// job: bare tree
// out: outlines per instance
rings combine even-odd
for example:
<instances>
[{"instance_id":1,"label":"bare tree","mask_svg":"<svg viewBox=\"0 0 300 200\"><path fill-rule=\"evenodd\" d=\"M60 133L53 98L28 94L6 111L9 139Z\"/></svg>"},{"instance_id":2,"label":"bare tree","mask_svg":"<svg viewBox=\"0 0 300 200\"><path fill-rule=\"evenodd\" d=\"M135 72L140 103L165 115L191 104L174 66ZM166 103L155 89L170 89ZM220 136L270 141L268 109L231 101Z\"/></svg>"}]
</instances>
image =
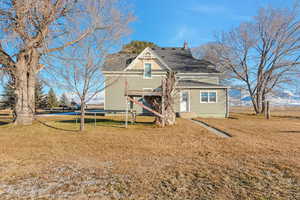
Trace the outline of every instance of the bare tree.
<instances>
[{"instance_id":1,"label":"bare tree","mask_svg":"<svg viewBox=\"0 0 300 200\"><path fill-rule=\"evenodd\" d=\"M174 108L174 104L176 103L176 99L178 92L176 88L178 82L176 77L176 73L169 71L164 81L165 86L162 85L161 87L164 98L156 96L148 96L144 97L148 104L150 104L155 111L162 114L164 118L165 125L174 125L176 121L176 114ZM158 126L163 126L163 120L161 117L157 116L156 115L155 122Z\"/></svg>"},{"instance_id":2,"label":"bare tree","mask_svg":"<svg viewBox=\"0 0 300 200\"><path fill-rule=\"evenodd\" d=\"M299 69L300 47L300 22L298 19L299 10L297 4L292 8L275 8L269 7L260 9L257 16L255 16L251 22L243 23L238 27L219 35L217 45L212 47L215 54L214 61L230 72L230 79L238 80L233 83L242 83L250 95L254 110L258 114L264 112L264 103L267 96L275 89L281 87L293 81L293 77Z\"/></svg>"},{"instance_id":3,"label":"bare tree","mask_svg":"<svg viewBox=\"0 0 300 200\"><path fill-rule=\"evenodd\" d=\"M117 79L117 78L105 80L101 70L106 56L109 50L114 43L117 44L125 32L123 34L111 35L113 34L102 35L101 40L92 37L84 39L78 43L76 47L71 48L67 48L58 55L52 56L52 58L48 68L49 75L48 76L48 82L55 83L55 86L75 96L80 101L81 109L80 131L84 131L85 114L86 104L95 97L99 95L107 87L114 83Z\"/></svg>"},{"instance_id":4,"label":"bare tree","mask_svg":"<svg viewBox=\"0 0 300 200\"><path fill-rule=\"evenodd\" d=\"M231 72L231 71L224 67L220 61L219 56L218 54L222 47L219 43L215 42L208 42L210 43L206 43L198 47L192 49L193 55L195 57L199 59L201 59L209 61L215 65L215 69L216 69L221 72L220 78L220 82L224 84L228 84Z\"/></svg>"},{"instance_id":5,"label":"bare tree","mask_svg":"<svg viewBox=\"0 0 300 200\"><path fill-rule=\"evenodd\" d=\"M31 124L33 119L34 111L34 88L37 72L44 67L41 59L48 55L75 45L80 41L88 37L97 32L100 37L102 32L110 32L116 34L120 33L120 30L127 26L131 19L131 15L122 8L121 1L113 0L2 0L0 6L0 19L1 35L0 58L1 70L14 77L14 85L17 97L15 110L16 114L15 124Z\"/></svg>"}]
</instances>

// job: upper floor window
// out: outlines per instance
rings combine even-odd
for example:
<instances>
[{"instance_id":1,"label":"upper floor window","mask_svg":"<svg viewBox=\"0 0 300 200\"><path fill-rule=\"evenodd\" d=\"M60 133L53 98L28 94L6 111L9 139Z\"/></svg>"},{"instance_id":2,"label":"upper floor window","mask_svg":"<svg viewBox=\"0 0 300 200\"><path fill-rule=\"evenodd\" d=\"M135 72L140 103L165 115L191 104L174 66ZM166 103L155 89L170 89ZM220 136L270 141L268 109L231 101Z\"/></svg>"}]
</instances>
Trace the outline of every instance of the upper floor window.
<instances>
[{"instance_id":1,"label":"upper floor window","mask_svg":"<svg viewBox=\"0 0 300 200\"><path fill-rule=\"evenodd\" d=\"M217 92L215 91L202 91L204 92L200 92L200 102L203 103L216 103L217 101Z\"/></svg>"},{"instance_id":2,"label":"upper floor window","mask_svg":"<svg viewBox=\"0 0 300 200\"><path fill-rule=\"evenodd\" d=\"M144 66L144 78L151 78L152 76L152 67L151 63L145 63Z\"/></svg>"}]
</instances>

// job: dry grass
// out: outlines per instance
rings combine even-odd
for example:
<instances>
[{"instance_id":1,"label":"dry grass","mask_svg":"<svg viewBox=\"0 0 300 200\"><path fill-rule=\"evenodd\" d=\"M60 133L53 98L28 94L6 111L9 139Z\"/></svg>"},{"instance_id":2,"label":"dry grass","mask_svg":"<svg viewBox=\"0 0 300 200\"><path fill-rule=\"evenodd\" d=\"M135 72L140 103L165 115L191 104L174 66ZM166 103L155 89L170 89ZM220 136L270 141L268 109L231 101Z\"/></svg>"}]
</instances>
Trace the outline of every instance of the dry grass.
<instances>
[{"instance_id":1,"label":"dry grass","mask_svg":"<svg viewBox=\"0 0 300 200\"><path fill-rule=\"evenodd\" d=\"M123 119L119 117L97 117L97 127L93 127L93 119L84 133L75 132L77 128L72 117L41 118L41 120L52 126L66 130L53 129L36 122L33 126L15 127L9 124L0 126L0 197L2 182L3 198L43 197L41 193L33 197L31 192L22 191L30 185L39 185L42 189L47 182L58 184L59 177L71 177L72 181L58 186L54 192L44 198L58 198L85 199L89 196L98 199L300 199L300 111L279 112L270 121L254 116L247 111L240 112L232 114L230 119L202 119L211 125L225 130L234 136L229 139L220 138L188 120L179 119L176 126L163 129L152 126L152 117L138 117L138 124L132 126L128 129L123 128ZM81 185L88 180L93 180L100 185L85 186ZM76 184L82 188L76 192L71 193ZM9 185L14 186L9 189Z\"/></svg>"}]
</instances>

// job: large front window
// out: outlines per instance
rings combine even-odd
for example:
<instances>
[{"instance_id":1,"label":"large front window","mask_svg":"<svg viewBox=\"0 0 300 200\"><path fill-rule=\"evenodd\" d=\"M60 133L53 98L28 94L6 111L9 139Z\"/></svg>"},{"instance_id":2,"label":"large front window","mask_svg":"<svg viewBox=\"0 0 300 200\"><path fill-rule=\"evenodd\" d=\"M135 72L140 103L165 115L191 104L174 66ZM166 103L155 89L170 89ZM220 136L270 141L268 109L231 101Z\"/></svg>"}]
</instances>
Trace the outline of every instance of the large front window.
<instances>
[{"instance_id":1,"label":"large front window","mask_svg":"<svg viewBox=\"0 0 300 200\"><path fill-rule=\"evenodd\" d=\"M217 92L215 91L202 91L204 92L200 92L200 102L203 103L216 103L217 101Z\"/></svg>"},{"instance_id":2,"label":"large front window","mask_svg":"<svg viewBox=\"0 0 300 200\"><path fill-rule=\"evenodd\" d=\"M152 67L151 63L145 63L144 68L144 78L151 78L152 76Z\"/></svg>"}]
</instances>

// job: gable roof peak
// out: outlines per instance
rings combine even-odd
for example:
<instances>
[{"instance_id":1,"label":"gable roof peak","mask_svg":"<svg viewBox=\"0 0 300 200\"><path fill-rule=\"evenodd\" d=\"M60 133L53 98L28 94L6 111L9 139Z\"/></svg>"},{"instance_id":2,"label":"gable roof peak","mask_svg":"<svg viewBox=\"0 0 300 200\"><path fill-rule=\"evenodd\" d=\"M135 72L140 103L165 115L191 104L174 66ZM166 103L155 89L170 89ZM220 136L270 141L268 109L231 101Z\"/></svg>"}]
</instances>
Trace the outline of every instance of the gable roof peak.
<instances>
[{"instance_id":1,"label":"gable roof peak","mask_svg":"<svg viewBox=\"0 0 300 200\"><path fill-rule=\"evenodd\" d=\"M163 67L167 68L167 69L171 70L171 68L169 68L165 61L161 58L161 56L156 53L151 47L146 47L143 51L134 58L124 70L125 71L130 69L135 65L138 60L139 59L143 59L143 57L148 57L145 59L154 58L155 58L159 60Z\"/></svg>"}]
</instances>

